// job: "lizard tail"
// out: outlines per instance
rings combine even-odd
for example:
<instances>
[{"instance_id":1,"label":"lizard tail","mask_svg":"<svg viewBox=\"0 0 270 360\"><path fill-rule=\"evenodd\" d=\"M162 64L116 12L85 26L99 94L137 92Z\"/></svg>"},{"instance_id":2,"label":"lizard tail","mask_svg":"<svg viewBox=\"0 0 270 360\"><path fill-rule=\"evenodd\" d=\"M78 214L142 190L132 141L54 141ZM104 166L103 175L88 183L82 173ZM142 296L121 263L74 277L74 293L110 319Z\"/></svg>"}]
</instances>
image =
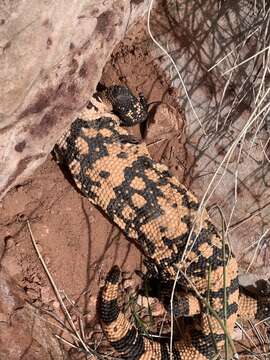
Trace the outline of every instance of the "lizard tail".
<instances>
[{"instance_id":1,"label":"lizard tail","mask_svg":"<svg viewBox=\"0 0 270 360\"><path fill-rule=\"evenodd\" d=\"M118 266L113 266L109 273L107 275L105 285L102 290L100 304L100 318L103 330L108 340L111 344L121 355L121 357L128 359L140 359L145 350L144 342L144 338L140 335L135 327L131 325L129 321L119 307L117 303L118 294L118 290L121 274Z\"/></svg>"},{"instance_id":2,"label":"lizard tail","mask_svg":"<svg viewBox=\"0 0 270 360\"><path fill-rule=\"evenodd\" d=\"M170 346L169 342L162 342L151 340L139 333L135 326L134 327L120 309L117 302L118 296L118 290L121 274L118 266L114 266L107 275L104 287L101 291L100 306L99 312L103 330L108 340L111 344L119 353L121 359L136 360L163 360L167 359L178 360L209 360L213 349L208 337L204 337L202 333L193 332L189 341L183 340L173 342L172 353L172 357L170 357ZM204 338L203 345L200 341Z\"/></svg>"}]
</instances>

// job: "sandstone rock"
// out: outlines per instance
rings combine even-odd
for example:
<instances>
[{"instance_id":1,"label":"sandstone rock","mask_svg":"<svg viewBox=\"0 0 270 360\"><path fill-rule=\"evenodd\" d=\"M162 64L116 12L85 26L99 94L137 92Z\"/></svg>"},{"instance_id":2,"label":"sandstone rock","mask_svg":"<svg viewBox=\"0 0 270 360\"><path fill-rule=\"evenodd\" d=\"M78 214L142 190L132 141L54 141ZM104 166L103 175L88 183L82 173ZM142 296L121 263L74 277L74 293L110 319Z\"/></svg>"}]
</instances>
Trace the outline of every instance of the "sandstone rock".
<instances>
[{"instance_id":1,"label":"sandstone rock","mask_svg":"<svg viewBox=\"0 0 270 360\"><path fill-rule=\"evenodd\" d=\"M63 359L62 352L58 343L48 326L45 319L42 320L38 310L25 303L23 291L19 288L9 275L2 269L0 273L0 359L16 360L21 358L30 359Z\"/></svg>"},{"instance_id":2,"label":"sandstone rock","mask_svg":"<svg viewBox=\"0 0 270 360\"><path fill-rule=\"evenodd\" d=\"M16 0L12 2L1 2L0 7L0 85L1 93L0 122L0 197L4 195L8 189L21 182L31 174L45 159L64 129L72 120L76 111L84 105L89 97L94 91L101 76L102 70L115 45L122 39L126 31L138 17L142 15L147 8L148 1L107 0L97 4L92 0L73 0L66 2L56 2L51 0L27 1Z\"/></svg>"},{"instance_id":3,"label":"sandstone rock","mask_svg":"<svg viewBox=\"0 0 270 360\"><path fill-rule=\"evenodd\" d=\"M0 273L0 313L2 314L6 314L9 316L18 308L22 307L24 303L24 297L23 293L16 285L11 279L9 275L2 269Z\"/></svg>"}]
</instances>

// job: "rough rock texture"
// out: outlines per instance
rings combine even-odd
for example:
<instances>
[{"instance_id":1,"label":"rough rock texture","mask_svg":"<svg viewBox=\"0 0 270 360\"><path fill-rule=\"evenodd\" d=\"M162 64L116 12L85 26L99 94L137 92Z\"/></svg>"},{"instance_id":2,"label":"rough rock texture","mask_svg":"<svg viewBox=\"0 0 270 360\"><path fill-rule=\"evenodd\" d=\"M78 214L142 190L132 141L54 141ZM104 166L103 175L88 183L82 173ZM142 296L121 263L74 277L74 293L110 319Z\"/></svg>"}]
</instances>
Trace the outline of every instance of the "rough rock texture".
<instances>
[{"instance_id":1,"label":"rough rock texture","mask_svg":"<svg viewBox=\"0 0 270 360\"><path fill-rule=\"evenodd\" d=\"M47 325L46 321L42 320L38 310L29 305L25 304L23 292L12 280L6 272L2 269L0 272L0 334L0 359L16 360L21 359L29 359L34 360L42 359L46 360L53 359L63 359L61 348Z\"/></svg>"},{"instance_id":2,"label":"rough rock texture","mask_svg":"<svg viewBox=\"0 0 270 360\"><path fill-rule=\"evenodd\" d=\"M148 1L109 0L98 3L92 0L54 1L50 0L28 1L17 0L10 2L0 2L0 85L1 93L0 116L0 197L4 195L7 190L27 177L43 162L61 133L62 129L70 123L75 112L84 105L88 97L93 93L100 78L103 67L116 44L122 39L126 31L135 20L145 12Z\"/></svg>"}]
</instances>

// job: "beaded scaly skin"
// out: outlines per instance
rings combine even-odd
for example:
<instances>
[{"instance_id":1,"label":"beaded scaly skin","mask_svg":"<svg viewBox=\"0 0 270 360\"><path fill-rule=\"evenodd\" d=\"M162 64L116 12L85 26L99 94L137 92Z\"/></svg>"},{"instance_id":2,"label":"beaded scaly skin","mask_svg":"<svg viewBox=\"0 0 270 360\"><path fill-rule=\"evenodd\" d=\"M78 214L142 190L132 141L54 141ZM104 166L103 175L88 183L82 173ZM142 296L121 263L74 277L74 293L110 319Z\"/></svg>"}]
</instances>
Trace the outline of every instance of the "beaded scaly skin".
<instances>
[{"instance_id":1,"label":"beaded scaly skin","mask_svg":"<svg viewBox=\"0 0 270 360\"><path fill-rule=\"evenodd\" d=\"M226 326L228 335L232 334L238 312L244 317L263 317L270 311L266 305L264 313L258 316L258 302L243 295L239 297L239 290L237 272L237 264L227 244L223 244L221 238L205 210L199 213L199 203L195 196L173 176L165 165L155 162L151 157L146 146L130 136L123 126L130 126L144 121L147 115L144 97L137 100L126 86L113 86L93 98L72 124L70 128L58 142L56 149L59 158L68 168L78 188L91 202L103 210L111 221L117 224L128 238L137 242L147 258L154 264L162 281L171 289L177 276L177 286L181 289L181 298L177 299L177 316L192 316L197 315L199 326L189 331L186 338L173 342L172 359L195 360L210 360L224 344L224 331L216 317L224 321L224 307L226 304ZM107 277L106 282L101 294L100 315L103 329L110 343L120 354L121 358L133 360L169 360L169 343L153 341L139 334L118 307L117 301L120 272L119 267L113 267ZM201 299L208 299L210 310Z\"/></svg>"}]
</instances>

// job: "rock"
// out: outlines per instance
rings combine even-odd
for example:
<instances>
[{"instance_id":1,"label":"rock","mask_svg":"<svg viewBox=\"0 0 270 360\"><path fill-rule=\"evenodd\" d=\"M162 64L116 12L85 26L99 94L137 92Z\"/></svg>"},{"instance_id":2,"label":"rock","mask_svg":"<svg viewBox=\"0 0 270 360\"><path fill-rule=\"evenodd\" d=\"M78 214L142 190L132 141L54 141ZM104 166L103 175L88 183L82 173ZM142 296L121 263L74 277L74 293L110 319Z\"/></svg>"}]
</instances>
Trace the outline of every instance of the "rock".
<instances>
[{"instance_id":1,"label":"rock","mask_svg":"<svg viewBox=\"0 0 270 360\"><path fill-rule=\"evenodd\" d=\"M149 144L166 140L173 138L173 136L178 135L183 127L183 121L177 110L173 107L168 104L162 103L158 105L153 109L154 114L153 119L148 126L146 134L145 140L147 144Z\"/></svg>"},{"instance_id":2,"label":"rock","mask_svg":"<svg viewBox=\"0 0 270 360\"><path fill-rule=\"evenodd\" d=\"M62 352L57 340L53 335L51 330L44 319L42 320L38 311L24 302L24 293L2 268L0 274L0 359L16 360L22 358L34 360L43 359L63 359Z\"/></svg>"},{"instance_id":3,"label":"rock","mask_svg":"<svg viewBox=\"0 0 270 360\"><path fill-rule=\"evenodd\" d=\"M17 260L15 256L14 255L14 251L12 255L12 250L8 251L6 251L1 261L1 265L9 274L12 278L16 278L16 280L20 279L22 275L21 274L21 266L19 265Z\"/></svg>"},{"instance_id":4,"label":"rock","mask_svg":"<svg viewBox=\"0 0 270 360\"><path fill-rule=\"evenodd\" d=\"M53 290L49 287L42 287L41 290L41 298L43 303L47 304L51 301L54 300L55 296L53 296L52 291Z\"/></svg>"},{"instance_id":5,"label":"rock","mask_svg":"<svg viewBox=\"0 0 270 360\"><path fill-rule=\"evenodd\" d=\"M115 45L122 39L128 28L147 10L147 1L141 1L107 0L97 5L94 0L72 0L68 2L40 1L23 1L17 0L13 2L1 2L0 7L0 86L1 90L0 123L0 198L13 186L24 181L44 161L65 128L73 119L77 110L81 108L94 91L101 76L102 70Z\"/></svg>"},{"instance_id":6,"label":"rock","mask_svg":"<svg viewBox=\"0 0 270 360\"><path fill-rule=\"evenodd\" d=\"M126 289L130 288L130 289L134 288L133 289L135 288L135 283L134 279L128 279L124 281L123 284L123 288Z\"/></svg>"},{"instance_id":7,"label":"rock","mask_svg":"<svg viewBox=\"0 0 270 360\"><path fill-rule=\"evenodd\" d=\"M0 313L2 314L6 314L10 316L16 309L21 307L24 303L24 295L23 293L17 285L12 280L8 274L2 269L0 273Z\"/></svg>"},{"instance_id":8,"label":"rock","mask_svg":"<svg viewBox=\"0 0 270 360\"><path fill-rule=\"evenodd\" d=\"M42 359L46 360L52 359L59 360L64 358L57 340L52 334L52 332L48 327L45 321L41 319L38 313L29 305L27 305L22 308L17 310L13 315L9 324L5 323L0 323L0 330L1 334L0 341L0 359L16 360L22 358L34 360Z\"/></svg>"}]
</instances>

